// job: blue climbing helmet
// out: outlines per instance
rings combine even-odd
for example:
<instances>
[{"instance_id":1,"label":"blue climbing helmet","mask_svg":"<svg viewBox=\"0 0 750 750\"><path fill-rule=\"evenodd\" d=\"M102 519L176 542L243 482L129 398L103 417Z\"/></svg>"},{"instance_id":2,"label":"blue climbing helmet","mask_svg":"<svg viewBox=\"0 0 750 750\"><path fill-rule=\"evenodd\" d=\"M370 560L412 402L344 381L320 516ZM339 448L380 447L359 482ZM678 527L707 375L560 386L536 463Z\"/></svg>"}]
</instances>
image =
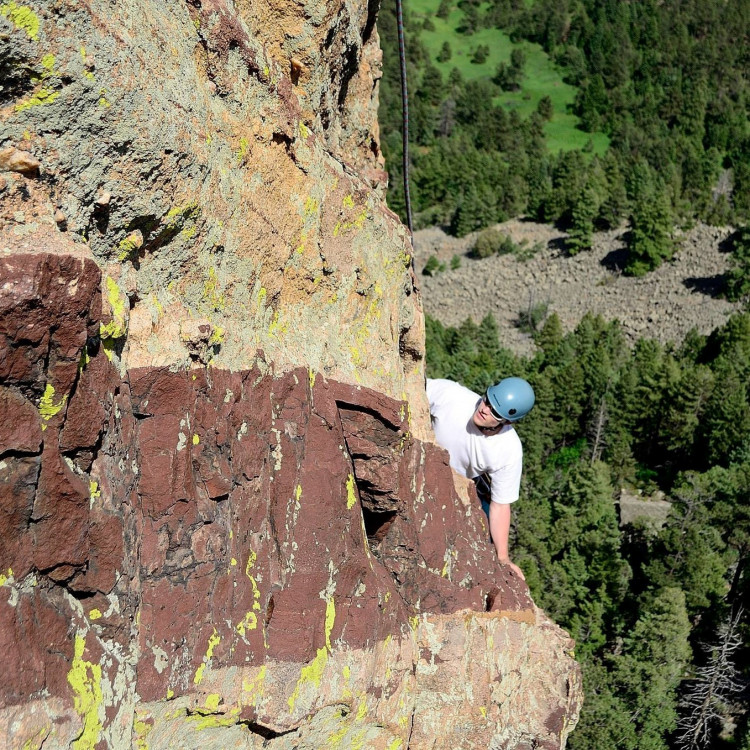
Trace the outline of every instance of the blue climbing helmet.
<instances>
[{"instance_id":1,"label":"blue climbing helmet","mask_svg":"<svg viewBox=\"0 0 750 750\"><path fill-rule=\"evenodd\" d=\"M493 411L512 423L519 420L531 410L535 402L535 395L532 387L526 380L516 377L508 377L487 389L486 397Z\"/></svg>"}]
</instances>

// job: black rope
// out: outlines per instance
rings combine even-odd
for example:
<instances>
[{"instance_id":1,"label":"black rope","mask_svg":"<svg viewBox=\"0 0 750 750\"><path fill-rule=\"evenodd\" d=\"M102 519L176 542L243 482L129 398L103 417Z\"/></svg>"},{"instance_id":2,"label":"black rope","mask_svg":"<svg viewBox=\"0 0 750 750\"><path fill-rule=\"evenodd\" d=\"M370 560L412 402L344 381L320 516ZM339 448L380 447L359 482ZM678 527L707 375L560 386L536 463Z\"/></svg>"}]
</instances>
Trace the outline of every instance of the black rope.
<instances>
[{"instance_id":1,"label":"black rope","mask_svg":"<svg viewBox=\"0 0 750 750\"><path fill-rule=\"evenodd\" d=\"M396 0L397 21L401 79L402 105L402 118L403 164L404 195L407 221L407 225L413 239L413 228L410 199L409 180L408 121L409 119L406 64L402 9L402 0Z\"/></svg>"}]
</instances>

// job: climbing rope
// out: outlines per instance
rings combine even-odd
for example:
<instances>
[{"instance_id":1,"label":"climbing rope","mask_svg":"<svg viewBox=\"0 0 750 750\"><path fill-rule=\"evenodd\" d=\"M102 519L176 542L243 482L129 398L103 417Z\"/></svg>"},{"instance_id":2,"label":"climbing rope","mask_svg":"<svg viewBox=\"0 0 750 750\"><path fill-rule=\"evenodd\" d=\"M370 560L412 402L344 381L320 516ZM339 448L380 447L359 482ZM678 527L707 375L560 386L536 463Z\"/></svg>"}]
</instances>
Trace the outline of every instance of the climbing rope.
<instances>
[{"instance_id":1,"label":"climbing rope","mask_svg":"<svg viewBox=\"0 0 750 750\"><path fill-rule=\"evenodd\" d=\"M409 117L408 108L407 76L406 69L404 34L402 12L402 0L396 0L397 21L401 80L402 104L402 121L403 165L404 196L408 229L413 238L413 228L410 199L409 180L408 121ZM412 267L414 262L412 252Z\"/></svg>"}]
</instances>

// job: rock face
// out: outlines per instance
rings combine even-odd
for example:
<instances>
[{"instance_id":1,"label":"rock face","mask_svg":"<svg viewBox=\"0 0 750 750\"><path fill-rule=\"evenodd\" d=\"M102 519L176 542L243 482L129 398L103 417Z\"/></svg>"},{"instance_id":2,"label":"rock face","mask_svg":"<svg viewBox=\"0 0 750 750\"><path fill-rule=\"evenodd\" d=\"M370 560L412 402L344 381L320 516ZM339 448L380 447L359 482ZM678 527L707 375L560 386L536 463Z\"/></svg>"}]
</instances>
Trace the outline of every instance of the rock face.
<instances>
[{"instance_id":1,"label":"rock face","mask_svg":"<svg viewBox=\"0 0 750 750\"><path fill-rule=\"evenodd\" d=\"M561 748L582 700L570 638L536 610L524 585L495 562L476 500L453 476L444 452L431 443L422 387L423 321L403 229L384 205L375 115L378 54L374 5L198 2L0 3L3 85L0 95L0 499L0 652L5 673L0 695L0 745L11 748L454 748Z\"/></svg>"}]
</instances>

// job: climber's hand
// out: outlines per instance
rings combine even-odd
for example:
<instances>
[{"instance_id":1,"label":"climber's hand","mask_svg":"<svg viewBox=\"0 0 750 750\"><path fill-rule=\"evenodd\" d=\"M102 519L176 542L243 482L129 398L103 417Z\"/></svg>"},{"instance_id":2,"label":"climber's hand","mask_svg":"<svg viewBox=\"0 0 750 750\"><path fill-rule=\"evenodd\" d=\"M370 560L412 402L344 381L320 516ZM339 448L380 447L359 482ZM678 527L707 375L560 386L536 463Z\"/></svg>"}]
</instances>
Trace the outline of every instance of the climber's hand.
<instances>
[{"instance_id":1,"label":"climber's hand","mask_svg":"<svg viewBox=\"0 0 750 750\"><path fill-rule=\"evenodd\" d=\"M525 581L525 577L521 569L510 560L510 558L505 557L498 557L500 563L509 567L521 580Z\"/></svg>"}]
</instances>

